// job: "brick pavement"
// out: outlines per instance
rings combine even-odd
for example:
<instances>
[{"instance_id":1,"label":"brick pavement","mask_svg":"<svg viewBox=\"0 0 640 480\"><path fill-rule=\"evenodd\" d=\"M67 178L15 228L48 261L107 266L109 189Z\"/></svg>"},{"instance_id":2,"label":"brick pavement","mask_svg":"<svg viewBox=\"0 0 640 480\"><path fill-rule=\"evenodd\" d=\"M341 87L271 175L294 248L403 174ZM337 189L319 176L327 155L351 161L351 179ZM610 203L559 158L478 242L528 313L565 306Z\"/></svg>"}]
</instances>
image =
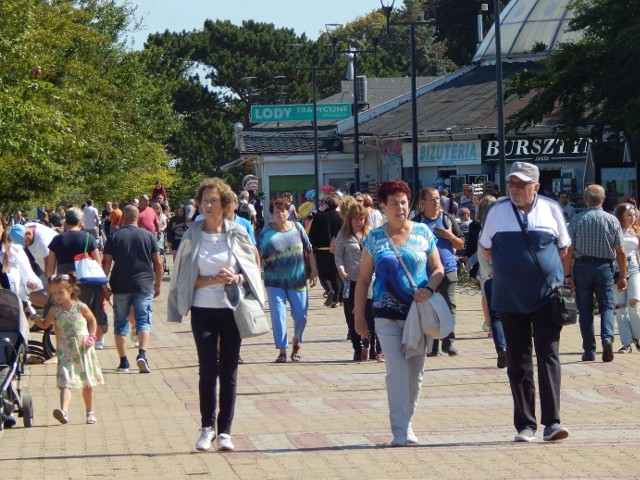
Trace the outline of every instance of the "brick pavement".
<instances>
[{"instance_id":1,"label":"brick pavement","mask_svg":"<svg viewBox=\"0 0 640 480\"><path fill-rule=\"evenodd\" d=\"M68 426L59 425L50 414L58 405L54 365L30 365L27 391L34 397L35 427L28 429L18 426L0 433L0 470L5 477L46 479L102 477L151 478L293 479L298 478L350 479L357 478L384 479L445 478L485 479L504 478L640 478L636 458L640 437L640 354L616 355L614 363L581 363L578 327L564 329L561 344L563 371L562 409L563 423L572 432L568 441L550 445L539 438L532 444L513 444L512 405L505 371L496 368L492 341L482 332L479 297L474 291L459 294L457 341L461 356L427 358L424 388L413 426L422 443L414 448L385 448L384 443L390 440L383 365L376 362L349 362L352 355L341 310L323 307L319 288L312 290L311 307L300 363L275 364L276 350L269 335L243 342L242 355L247 364L240 366L237 408L232 435L237 451L232 453L196 453L193 448L199 429L196 358L188 321L178 325L164 322L165 298L169 277L165 277L162 296L155 302L153 340L149 355L152 374L116 374L117 357L111 336L105 350L98 352L108 383L95 391L96 425L84 425L82 399L75 391Z\"/></svg>"}]
</instances>

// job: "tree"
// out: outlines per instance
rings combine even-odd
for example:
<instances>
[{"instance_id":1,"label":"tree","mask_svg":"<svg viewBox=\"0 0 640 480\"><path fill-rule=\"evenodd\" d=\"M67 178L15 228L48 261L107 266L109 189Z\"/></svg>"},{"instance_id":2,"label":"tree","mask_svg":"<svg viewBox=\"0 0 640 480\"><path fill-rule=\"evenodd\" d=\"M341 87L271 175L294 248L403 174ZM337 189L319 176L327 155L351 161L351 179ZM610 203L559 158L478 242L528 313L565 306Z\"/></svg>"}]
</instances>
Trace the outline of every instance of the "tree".
<instances>
[{"instance_id":1,"label":"tree","mask_svg":"<svg viewBox=\"0 0 640 480\"><path fill-rule=\"evenodd\" d=\"M163 145L176 123L170 100L176 76L155 74L151 71L159 52L152 49L144 52L128 52L117 42L130 16L129 7L120 7L107 0L70 1L17 0L0 3L0 50L3 54L0 58L0 115L3 131L0 141L0 205L57 204L70 195L91 197L99 201L127 198L147 190L166 167L168 159Z\"/></svg>"},{"instance_id":2,"label":"tree","mask_svg":"<svg viewBox=\"0 0 640 480\"><path fill-rule=\"evenodd\" d=\"M516 129L540 122L544 117L560 107L563 117L559 127L566 136L576 136L579 128L590 128L593 136L601 136L605 129L623 133L627 139L640 140L640 119L637 112L640 108L640 67L637 53L640 46L640 0L621 2L614 0L577 0L571 8L575 8L575 16L570 25L571 30L584 32L581 41L564 45L542 62L543 69L539 71L526 71L516 76L509 83L505 94L532 95L526 107L510 118L508 127Z\"/></svg>"}]
</instances>

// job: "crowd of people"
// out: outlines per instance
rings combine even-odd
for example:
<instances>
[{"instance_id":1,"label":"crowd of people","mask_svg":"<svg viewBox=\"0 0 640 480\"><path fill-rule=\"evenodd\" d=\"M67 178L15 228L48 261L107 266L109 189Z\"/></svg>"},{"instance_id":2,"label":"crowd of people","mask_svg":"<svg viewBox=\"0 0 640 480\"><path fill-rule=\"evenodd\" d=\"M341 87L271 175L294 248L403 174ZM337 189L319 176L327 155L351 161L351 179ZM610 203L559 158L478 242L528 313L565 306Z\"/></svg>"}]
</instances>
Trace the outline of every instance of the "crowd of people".
<instances>
[{"instance_id":1,"label":"crowd of people","mask_svg":"<svg viewBox=\"0 0 640 480\"><path fill-rule=\"evenodd\" d=\"M401 180L383 181L376 192L379 211L368 194L340 195L333 191L297 210L290 192L268 203L269 221L265 223L263 202L256 192L235 192L220 178L205 179L190 200L171 209L167 190L158 181L151 192L129 202L108 202L101 214L89 199L82 207L73 206L29 223L18 211L8 224L0 214L1 286L45 309L43 315L31 317L39 328L54 328L58 351L57 385L60 390L60 406L52 414L59 423L67 423L72 389L82 389L87 425L98 421L93 409L93 388L105 382L95 350L103 348L108 327L108 305L113 307L114 342L119 359L118 372L128 373L127 337L137 343L136 367L145 375L153 370L147 354L151 341L153 301L160 294L163 272L162 251L174 256L168 295L168 321L180 321L189 315L198 361L201 428L194 448L207 452L216 440L218 451L233 451L232 433L242 341L234 317L238 290L268 305L277 364L302 361L310 289L320 284L329 313L342 304L352 361L384 361L393 447L419 443L412 426L427 357L464 354L455 345L455 331L440 341L425 337L419 349L408 349L404 327L412 302L427 302L437 293L443 297L454 319L461 251L470 261L465 268L480 281L486 331L491 331L499 368L506 368L513 397L515 442L532 442L537 430L533 352L536 356L544 441L567 439L569 432L561 423L559 345L562 327L552 322L547 284L564 283L574 289L579 312L583 362L597 359L592 298L595 293L601 321L600 334L603 362L614 360L615 319L618 325L621 355L640 348L640 280L638 260L640 228L634 203L618 204L613 215L604 211L605 191L600 185L589 185L584 192L585 210L578 212L568 209L561 194L556 201L539 194L539 171L533 163L515 162L508 176L508 196L488 195L463 207L447 191L432 187L422 189L413 205L409 186ZM91 258L101 265L109 284L97 285L79 282L75 270L78 256ZM288 338L287 302L293 322L293 337Z\"/></svg>"}]
</instances>

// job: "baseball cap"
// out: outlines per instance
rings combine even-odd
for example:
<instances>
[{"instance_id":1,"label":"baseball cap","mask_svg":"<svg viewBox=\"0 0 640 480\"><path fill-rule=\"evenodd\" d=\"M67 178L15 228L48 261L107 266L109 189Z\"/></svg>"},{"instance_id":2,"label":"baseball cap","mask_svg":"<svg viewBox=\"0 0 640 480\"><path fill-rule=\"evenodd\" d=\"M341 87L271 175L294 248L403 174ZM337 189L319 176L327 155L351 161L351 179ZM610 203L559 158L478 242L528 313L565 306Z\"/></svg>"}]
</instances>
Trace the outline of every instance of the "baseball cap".
<instances>
[{"instance_id":1,"label":"baseball cap","mask_svg":"<svg viewBox=\"0 0 640 480\"><path fill-rule=\"evenodd\" d=\"M21 245L25 246L25 235L26 229L24 225L20 224L15 224L11 229L9 235L11 242Z\"/></svg>"},{"instance_id":2,"label":"baseball cap","mask_svg":"<svg viewBox=\"0 0 640 480\"><path fill-rule=\"evenodd\" d=\"M516 177L523 181L530 183L538 183L539 179L539 170L537 166L530 163L517 161L513 163L511 169L510 174L506 177L507 181L512 175Z\"/></svg>"}]
</instances>

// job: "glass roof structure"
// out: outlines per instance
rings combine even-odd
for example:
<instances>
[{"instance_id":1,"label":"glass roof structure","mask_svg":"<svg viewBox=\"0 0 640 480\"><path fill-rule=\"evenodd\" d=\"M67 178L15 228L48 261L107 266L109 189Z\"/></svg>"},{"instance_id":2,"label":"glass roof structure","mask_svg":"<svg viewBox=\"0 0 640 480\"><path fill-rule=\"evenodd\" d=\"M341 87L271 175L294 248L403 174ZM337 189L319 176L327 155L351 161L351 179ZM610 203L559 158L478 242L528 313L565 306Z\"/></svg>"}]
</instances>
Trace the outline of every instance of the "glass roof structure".
<instances>
[{"instance_id":1,"label":"glass roof structure","mask_svg":"<svg viewBox=\"0 0 640 480\"><path fill-rule=\"evenodd\" d=\"M501 11L501 51L503 61L528 60L547 56L561 44L578 40L582 37L580 32L567 32L569 21L574 17L574 11L569 8L574 0L513 0ZM479 46L472 62L495 63L496 54L493 25ZM544 44L545 49L532 54L532 49L538 44Z\"/></svg>"}]
</instances>

